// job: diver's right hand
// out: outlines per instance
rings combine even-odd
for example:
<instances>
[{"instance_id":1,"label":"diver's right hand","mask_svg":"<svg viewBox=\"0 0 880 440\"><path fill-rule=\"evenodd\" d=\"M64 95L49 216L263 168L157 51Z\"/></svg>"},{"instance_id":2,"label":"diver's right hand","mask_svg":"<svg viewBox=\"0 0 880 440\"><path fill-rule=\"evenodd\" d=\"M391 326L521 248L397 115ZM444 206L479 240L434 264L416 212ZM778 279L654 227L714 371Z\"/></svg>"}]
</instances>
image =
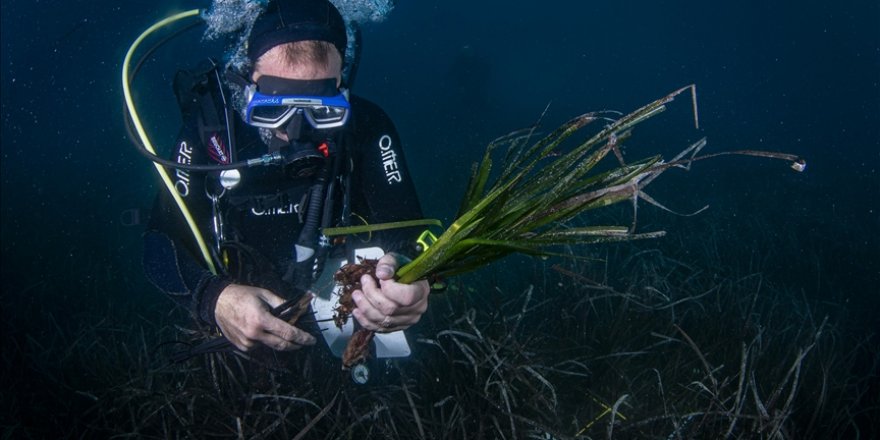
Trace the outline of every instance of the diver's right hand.
<instances>
[{"instance_id":1,"label":"diver's right hand","mask_svg":"<svg viewBox=\"0 0 880 440\"><path fill-rule=\"evenodd\" d=\"M220 293L215 308L215 321L226 338L240 350L247 351L260 343L276 350L294 350L306 345L313 345L316 341L311 335L272 315L270 310L282 304L284 300L268 290L247 285L230 284Z\"/></svg>"}]
</instances>

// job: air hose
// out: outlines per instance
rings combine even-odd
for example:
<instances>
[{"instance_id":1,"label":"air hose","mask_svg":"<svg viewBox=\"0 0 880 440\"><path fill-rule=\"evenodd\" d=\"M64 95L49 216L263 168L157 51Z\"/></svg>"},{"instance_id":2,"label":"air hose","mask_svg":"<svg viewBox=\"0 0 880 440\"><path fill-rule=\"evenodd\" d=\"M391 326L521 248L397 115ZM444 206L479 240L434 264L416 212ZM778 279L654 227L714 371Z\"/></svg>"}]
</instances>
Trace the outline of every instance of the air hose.
<instances>
[{"instance_id":1,"label":"air hose","mask_svg":"<svg viewBox=\"0 0 880 440\"><path fill-rule=\"evenodd\" d=\"M129 80L131 61L136 50L145 39L157 30L181 20L199 15L200 10L195 9L170 16L154 24L141 33L129 48L124 59L121 75L124 98L128 112L137 134L144 148L155 157L156 151L146 132L140 119L131 94L131 86ZM217 268L213 260L209 249L195 221L186 205L177 191L167 171L161 164L154 162L154 165L164 184L180 210L196 241L203 258L212 273L217 274Z\"/></svg>"}]
</instances>

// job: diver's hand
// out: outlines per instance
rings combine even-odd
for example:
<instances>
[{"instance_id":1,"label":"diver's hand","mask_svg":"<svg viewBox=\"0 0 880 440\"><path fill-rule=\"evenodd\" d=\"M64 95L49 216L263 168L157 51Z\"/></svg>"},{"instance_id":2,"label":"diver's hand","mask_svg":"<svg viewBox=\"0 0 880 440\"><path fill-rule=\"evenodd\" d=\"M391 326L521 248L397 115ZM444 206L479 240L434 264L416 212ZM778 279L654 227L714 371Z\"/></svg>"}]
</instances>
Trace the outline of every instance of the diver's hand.
<instances>
[{"instance_id":1,"label":"diver's hand","mask_svg":"<svg viewBox=\"0 0 880 440\"><path fill-rule=\"evenodd\" d=\"M215 309L215 319L224 336L240 350L247 351L260 343L276 350L294 350L306 345L313 345L316 341L311 335L273 316L269 310L284 303L282 298L265 289L237 284L231 284L223 290L218 298Z\"/></svg>"},{"instance_id":2,"label":"diver's hand","mask_svg":"<svg viewBox=\"0 0 880 440\"><path fill-rule=\"evenodd\" d=\"M378 262L376 268L376 277L380 280L378 285L370 275L363 275L360 281L363 289L354 291L351 295L357 306L352 313L361 325L367 329L380 332L391 332L405 329L418 322L422 315L427 309L430 290L429 283L424 279L411 284L402 284L392 280L399 265L398 258L395 254L386 254Z\"/></svg>"}]
</instances>

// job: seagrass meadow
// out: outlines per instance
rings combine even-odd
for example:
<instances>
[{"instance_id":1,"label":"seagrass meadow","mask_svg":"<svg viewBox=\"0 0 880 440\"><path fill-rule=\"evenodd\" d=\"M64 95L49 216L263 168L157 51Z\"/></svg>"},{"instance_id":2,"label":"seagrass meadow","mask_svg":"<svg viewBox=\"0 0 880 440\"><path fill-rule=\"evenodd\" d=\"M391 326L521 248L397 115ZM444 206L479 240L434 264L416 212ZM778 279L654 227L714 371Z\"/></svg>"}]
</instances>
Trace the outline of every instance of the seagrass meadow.
<instances>
[{"instance_id":1,"label":"seagrass meadow","mask_svg":"<svg viewBox=\"0 0 880 440\"><path fill-rule=\"evenodd\" d=\"M667 244L637 242L604 246L594 254L601 262L510 260L452 281L446 293L436 295L423 322L410 334L414 351L410 359L374 366L374 382L356 386L345 371L325 366L339 361L313 356L252 353L249 359L230 354L208 355L180 364L171 363L161 342L194 338L194 333L175 325L181 319L156 306L139 307L118 297L83 295L74 306L68 299L47 307L33 300L21 305L22 315L37 316L43 331L19 336L15 330L27 326L20 317L5 321L15 340L4 352L4 387L14 398L4 400L4 412L18 422L4 426L6 436L42 436L65 431L74 437L201 438L717 438L850 438L877 429L869 411L877 400L871 372L876 366L874 341L847 333L846 309L810 300L767 274L765 257L783 257L795 237L779 238L768 255L720 239L706 218L696 222L710 235L695 242L685 234L670 234ZM120 291L129 280L107 273L99 281L71 287L80 292ZM34 299L61 288L62 278L33 285L28 291ZM720 256L721 249L733 250L736 257ZM513 267L524 276L511 277Z\"/></svg>"},{"instance_id":2,"label":"seagrass meadow","mask_svg":"<svg viewBox=\"0 0 880 440\"><path fill-rule=\"evenodd\" d=\"M372 380L360 386L325 349L209 354L174 363L171 356L182 346L203 341L208 333L149 284L141 268L141 237L155 193L162 189L153 168L130 147L122 116L118 74L124 50L139 31L173 12L211 6L209 1L107 2L12 2L0 9L2 119L0 306L0 438L481 439L865 439L880 437L880 295L880 83L879 4L870 1L681 4L670 2L619 5L563 2L397 2L385 21L363 26L363 50L354 91L381 104L397 124L425 213L453 230L444 238L451 261L426 253L403 276L446 275L446 290L432 293L427 313L406 333L413 353L405 359L368 361ZM146 127L162 150L172 143L180 122L170 84L174 71L226 50L226 42L204 42L196 27L165 43L141 66L137 81ZM512 200L494 185L521 172L522 181L544 177ZM573 124L580 129L551 149L539 143ZM598 151L602 159L585 174L569 173ZM675 98L633 119L626 119L665 96ZM695 113L688 84L696 84L699 126L695 128ZM695 160L731 150L748 153ZM803 173L788 167L806 160Z\"/></svg>"}]
</instances>

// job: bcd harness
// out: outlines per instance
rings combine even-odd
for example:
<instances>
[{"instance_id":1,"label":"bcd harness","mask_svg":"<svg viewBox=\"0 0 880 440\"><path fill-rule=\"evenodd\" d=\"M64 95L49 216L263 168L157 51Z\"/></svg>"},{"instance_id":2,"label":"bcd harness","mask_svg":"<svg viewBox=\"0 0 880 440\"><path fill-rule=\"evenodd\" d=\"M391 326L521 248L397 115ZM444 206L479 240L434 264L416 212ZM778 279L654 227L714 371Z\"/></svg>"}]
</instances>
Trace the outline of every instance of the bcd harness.
<instances>
[{"instance_id":1,"label":"bcd harness","mask_svg":"<svg viewBox=\"0 0 880 440\"><path fill-rule=\"evenodd\" d=\"M300 216L302 228L294 246L293 257L282 279L302 291L306 291L322 272L325 259L332 246L331 240L322 234L322 230L336 225L346 227L350 215L349 200L349 178L352 166L347 152L348 134L344 131L339 131L316 148L323 156L322 163L316 168L303 201ZM174 78L174 88L183 117L188 120L196 119L200 145L207 150L209 159L219 164L234 163L236 154L233 112L227 100L219 66L214 60L209 59L190 71L180 70ZM227 196L227 189L237 184L240 176L236 170L210 173L206 185L206 196L211 200L213 241L212 254L216 266L227 273L229 262L226 245L231 237L223 214L230 205L238 208L260 206L277 201L278 197L293 198L293 192L301 192L302 188L283 190L272 195L231 198ZM337 218L334 210L340 189L342 193L342 207Z\"/></svg>"}]
</instances>

